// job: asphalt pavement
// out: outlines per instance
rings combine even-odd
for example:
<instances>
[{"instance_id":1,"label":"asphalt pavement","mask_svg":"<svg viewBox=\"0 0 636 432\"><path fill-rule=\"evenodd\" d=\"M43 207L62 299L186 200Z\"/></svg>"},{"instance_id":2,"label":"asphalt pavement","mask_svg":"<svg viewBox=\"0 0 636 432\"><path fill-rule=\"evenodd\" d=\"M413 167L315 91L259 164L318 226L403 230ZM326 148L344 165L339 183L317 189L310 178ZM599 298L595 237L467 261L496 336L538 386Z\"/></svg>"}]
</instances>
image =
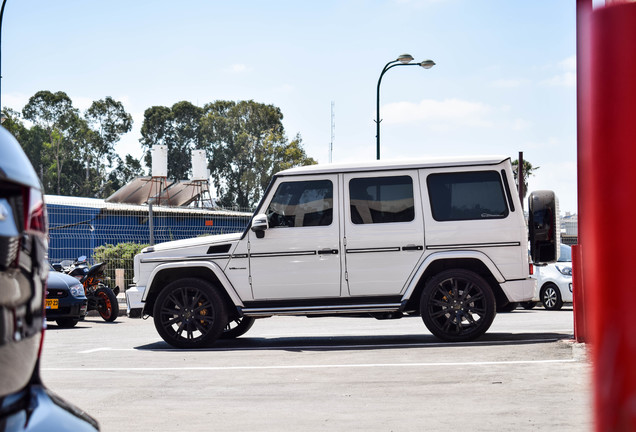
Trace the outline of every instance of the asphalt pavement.
<instances>
[{"instance_id":1,"label":"asphalt pavement","mask_svg":"<svg viewBox=\"0 0 636 432\"><path fill-rule=\"evenodd\" d=\"M72 329L59 329L52 323L47 331L42 361L42 376L48 387L98 419L104 431L239 430L279 431L284 430L446 431L451 430L488 431L592 431L590 365L586 357L586 348L572 341L572 309L562 311L522 310L498 315L489 332L476 342L456 344L442 343L429 334L419 316L381 322L375 319L280 317L258 320L247 334L235 340L221 341L207 350L177 350L164 343L156 333L152 320L121 318L108 324L93 316Z\"/></svg>"}]
</instances>

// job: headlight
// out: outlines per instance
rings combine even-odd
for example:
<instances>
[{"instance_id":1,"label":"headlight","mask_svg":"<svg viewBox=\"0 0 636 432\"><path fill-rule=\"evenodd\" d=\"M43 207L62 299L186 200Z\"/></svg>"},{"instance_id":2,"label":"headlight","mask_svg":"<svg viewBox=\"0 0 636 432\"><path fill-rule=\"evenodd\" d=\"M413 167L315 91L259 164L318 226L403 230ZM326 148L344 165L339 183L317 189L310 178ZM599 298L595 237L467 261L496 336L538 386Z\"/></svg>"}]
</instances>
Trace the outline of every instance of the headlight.
<instances>
[{"instance_id":1,"label":"headlight","mask_svg":"<svg viewBox=\"0 0 636 432\"><path fill-rule=\"evenodd\" d=\"M71 286L69 290L71 295L75 297L82 297L85 295L83 286L79 284L77 285Z\"/></svg>"},{"instance_id":2,"label":"headlight","mask_svg":"<svg viewBox=\"0 0 636 432\"><path fill-rule=\"evenodd\" d=\"M562 275L567 276L572 276L572 267L568 266L563 266L555 265L556 268Z\"/></svg>"}]
</instances>

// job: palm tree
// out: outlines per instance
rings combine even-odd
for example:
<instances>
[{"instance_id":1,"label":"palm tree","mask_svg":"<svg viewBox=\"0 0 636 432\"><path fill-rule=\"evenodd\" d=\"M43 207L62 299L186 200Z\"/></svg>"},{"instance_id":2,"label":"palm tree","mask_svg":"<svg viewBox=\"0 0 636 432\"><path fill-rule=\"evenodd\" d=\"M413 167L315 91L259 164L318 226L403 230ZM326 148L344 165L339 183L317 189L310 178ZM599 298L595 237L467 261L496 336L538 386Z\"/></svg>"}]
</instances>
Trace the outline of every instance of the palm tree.
<instances>
[{"instance_id":1,"label":"palm tree","mask_svg":"<svg viewBox=\"0 0 636 432\"><path fill-rule=\"evenodd\" d=\"M534 171L535 171L541 167L535 167L528 161L524 159L523 162L523 177L524 193L523 198L525 199L527 194L528 188L528 181L529 177L534 175ZM518 176L518 166L519 162L517 158L512 163L513 172L515 181L518 187L519 183Z\"/></svg>"}]
</instances>

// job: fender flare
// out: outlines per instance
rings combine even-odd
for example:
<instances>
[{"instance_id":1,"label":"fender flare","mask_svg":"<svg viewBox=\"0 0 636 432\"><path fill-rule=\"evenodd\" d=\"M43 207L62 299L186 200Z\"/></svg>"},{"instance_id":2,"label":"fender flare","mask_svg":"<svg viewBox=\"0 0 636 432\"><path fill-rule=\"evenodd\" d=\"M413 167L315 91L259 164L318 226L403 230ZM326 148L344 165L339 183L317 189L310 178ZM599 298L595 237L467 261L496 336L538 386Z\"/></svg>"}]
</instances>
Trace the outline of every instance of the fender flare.
<instances>
[{"instance_id":1,"label":"fender flare","mask_svg":"<svg viewBox=\"0 0 636 432\"><path fill-rule=\"evenodd\" d=\"M155 277L163 270L191 268L204 268L209 270L214 273L217 278L235 306L240 307L244 306L242 301L238 294L220 266L214 262L206 261L180 261L161 264L155 267L152 271L148 279L142 300L145 303L149 294Z\"/></svg>"},{"instance_id":2,"label":"fender flare","mask_svg":"<svg viewBox=\"0 0 636 432\"><path fill-rule=\"evenodd\" d=\"M421 262L407 286L403 296L403 301L409 300L424 273L433 262L441 260L458 259L473 259L482 262L497 281L497 282L502 283L506 280L495 264L493 262L487 255L479 251L474 251L451 251L437 252L429 255Z\"/></svg>"}]
</instances>

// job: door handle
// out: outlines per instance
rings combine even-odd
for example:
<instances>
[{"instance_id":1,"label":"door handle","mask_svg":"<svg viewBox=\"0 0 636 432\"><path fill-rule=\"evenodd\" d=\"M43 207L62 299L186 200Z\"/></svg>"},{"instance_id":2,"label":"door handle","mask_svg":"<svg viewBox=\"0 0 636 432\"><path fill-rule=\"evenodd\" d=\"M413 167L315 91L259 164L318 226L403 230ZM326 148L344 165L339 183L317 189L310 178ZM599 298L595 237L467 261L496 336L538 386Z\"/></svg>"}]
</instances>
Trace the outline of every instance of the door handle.
<instances>
[{"instance_id":1,"label":"door handle","mask_svg":"<svg viewBox=\"0 0 636 432\"><path fill-rule=\"evenodd\" d=\"M336 249L322 249L317 252L320 255L328 255L326 254L333 255L338 254L338 250Z\"/></svg>"},{"instance_id":2,"label":"door handle","mask_svg":"<svg viewBox=\"0 0 636 432\"><path fill-rule=\"evenodd\" d=\"M423 246L419 245L406 245L408 246L403 246L402 249L404 251L419 251L423 250Z\"/></svg>"}]
</instances>

